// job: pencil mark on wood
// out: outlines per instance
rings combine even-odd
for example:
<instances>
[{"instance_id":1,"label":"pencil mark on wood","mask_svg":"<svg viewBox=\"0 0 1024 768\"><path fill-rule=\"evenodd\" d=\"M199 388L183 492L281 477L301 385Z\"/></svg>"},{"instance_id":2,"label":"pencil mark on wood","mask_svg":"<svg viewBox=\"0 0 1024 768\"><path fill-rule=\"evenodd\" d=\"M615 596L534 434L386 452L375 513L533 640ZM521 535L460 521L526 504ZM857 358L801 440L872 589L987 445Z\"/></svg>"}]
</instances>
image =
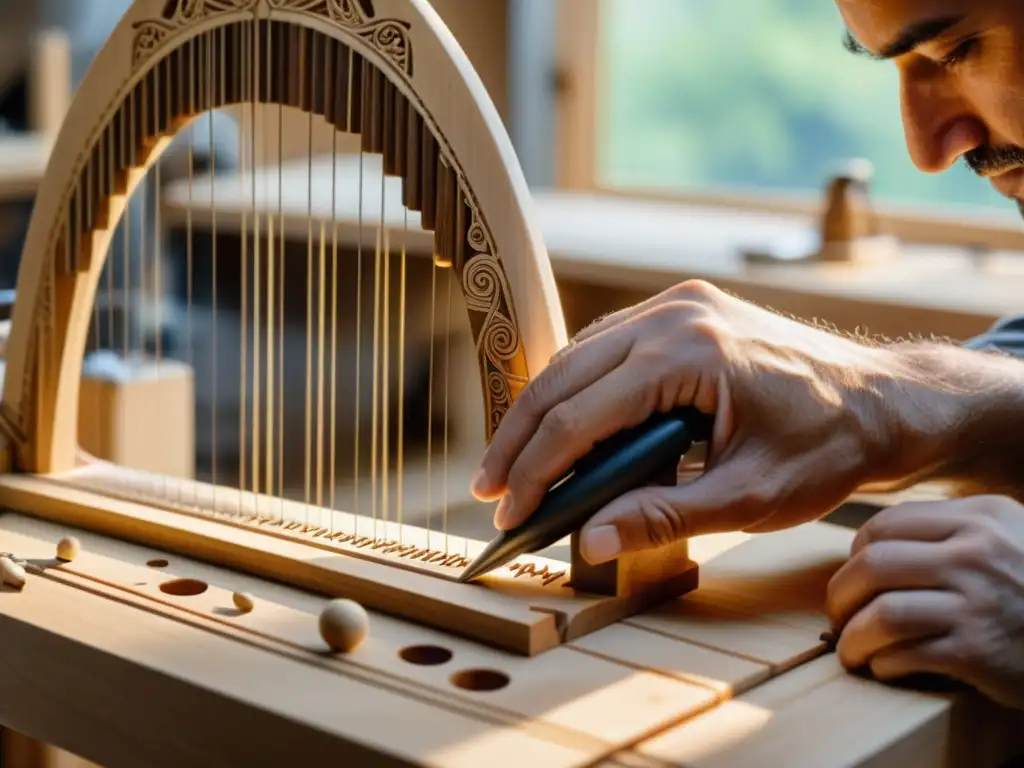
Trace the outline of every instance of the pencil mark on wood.
<instances>
[{"instance_id":1,"label":"pencil mark on wood","mask_svg":"<svg viewBox=\"0 0 1024 768\"><path fill-rule=\"evenodd\" d=\"M551 571L549 566L545 565L538 569L535 563L529 562L525 563L514 563L508 568L515 573L514 578L519 578L524 576L536 578L540 578L545 587L565 577L567 573L567 570L555 571Z\"/></svg>"}]
</instances>

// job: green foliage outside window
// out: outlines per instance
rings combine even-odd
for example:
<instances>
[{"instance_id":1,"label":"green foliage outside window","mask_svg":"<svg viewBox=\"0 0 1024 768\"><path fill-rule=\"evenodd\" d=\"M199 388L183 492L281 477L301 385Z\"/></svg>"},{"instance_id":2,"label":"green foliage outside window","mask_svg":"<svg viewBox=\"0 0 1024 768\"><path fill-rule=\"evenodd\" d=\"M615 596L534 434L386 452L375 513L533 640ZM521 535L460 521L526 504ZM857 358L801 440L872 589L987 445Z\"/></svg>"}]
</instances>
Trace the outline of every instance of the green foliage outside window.
<instances>
[{"instance_id":1,"label":"green foliage outside window","mask_svg":"<svg viewBox=\"0 0 1024 768\"><path fill-rule=\"evenodd\" d=\"M844 49L842 20L832 0L602 0L602 80L598 179L604 185L654 189L735 188L805 192L819 190L840 161L850 157L867 157L875 166L874 195L879 199L915 205L950 204L1006 208L1010 204L962 164L942 174L930 175L916 170L909 157L900 120L897 74L893 65L857 58Z\"/></svg>"}]
</instances>

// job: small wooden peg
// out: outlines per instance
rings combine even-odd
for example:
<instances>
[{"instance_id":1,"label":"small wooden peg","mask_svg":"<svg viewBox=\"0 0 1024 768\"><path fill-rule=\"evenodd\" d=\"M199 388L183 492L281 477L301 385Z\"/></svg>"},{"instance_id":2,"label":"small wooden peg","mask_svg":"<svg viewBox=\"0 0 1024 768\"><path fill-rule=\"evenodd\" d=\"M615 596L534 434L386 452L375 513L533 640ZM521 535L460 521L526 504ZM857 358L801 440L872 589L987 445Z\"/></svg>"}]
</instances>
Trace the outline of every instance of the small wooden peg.
<instances>
[{"instance_id":1,"label":"small wooden peg","mask_svg":"<svg viewBox=\"0 0 1024 768\"><path fill-rule=\"evenodd\" d=\"M20 590L24 586L26 579L25 569L13 560L3 556L0 560L0 582L6 584Z\"/></svg>"},{"instance_id":2,"label":"small wooden peg","mask_svg":"<svg viewBox=\"0 0 1024 768\"><path fill-rule=\"evenodd\" d=\"M81 547L78 539L74 537L65 537L60 540L57 546L57 559L67 562L71 562L77 557L80 552Z\"/></svg>"},{"instance_id":3,"label":"small wooden peg","mask_svg":"<svg viewBox=\"0 0 1024 768\"><path fill-rule=\"evenodd\" d=\"M235 592L232 597L234 604L239 611L243 613L250 613L254 608L255 602L253 597L251 594L244 592Z\"/></svg>"},{"instance_id":4,"label":"small wooden peg","mask_svg":"<svg viewBox=\"0 0 1024 768\"><path fill-rule=\"evenodd\" d=\"M345 653L355 650L365 639L369 631L369 617L363 606L354 601L346 599L336 599L329 602L324 608L320 616L319 627L322 639L335 651Z\"/></svg>"}]
</instances>

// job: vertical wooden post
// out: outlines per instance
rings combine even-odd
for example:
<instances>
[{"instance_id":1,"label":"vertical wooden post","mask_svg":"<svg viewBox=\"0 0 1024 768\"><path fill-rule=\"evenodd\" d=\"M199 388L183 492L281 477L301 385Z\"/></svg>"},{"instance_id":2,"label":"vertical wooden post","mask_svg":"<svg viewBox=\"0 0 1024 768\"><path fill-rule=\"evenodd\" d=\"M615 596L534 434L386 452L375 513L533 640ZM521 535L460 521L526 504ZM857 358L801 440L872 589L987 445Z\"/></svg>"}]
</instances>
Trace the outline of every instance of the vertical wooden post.
<instances>
[{"instance_id":1,"label":"vertical wooden post","mask_svg":"<svg viewBox=\"0 0 1024 768\"><path fill-rule=\"evenodd\" d=\"M586 562L580 553L579 532L571 536L571 587L578 591L616 597L641 597L648 595L655 600L664 600L679 596L695 589L699 580L699 567L689 557L688 540L683 539L657 549L625 554L613 561L594 566ZM657 483L668 486L677 484L677 466L672 466Z\"/></svg>"},{"instance_id":2,"label":"vertical wooden post","mask_svg":"<svg viewBox=\"0 0 1024 768\"><path fill-rule=\"evenodd\" d=\"M29 72L30 127L32 131L42 134L52 140L56 138L69 107L72 94L70 44L65 34L58 30L46 30L39 34L34 44Z\"/></svg>"}]
</instances>

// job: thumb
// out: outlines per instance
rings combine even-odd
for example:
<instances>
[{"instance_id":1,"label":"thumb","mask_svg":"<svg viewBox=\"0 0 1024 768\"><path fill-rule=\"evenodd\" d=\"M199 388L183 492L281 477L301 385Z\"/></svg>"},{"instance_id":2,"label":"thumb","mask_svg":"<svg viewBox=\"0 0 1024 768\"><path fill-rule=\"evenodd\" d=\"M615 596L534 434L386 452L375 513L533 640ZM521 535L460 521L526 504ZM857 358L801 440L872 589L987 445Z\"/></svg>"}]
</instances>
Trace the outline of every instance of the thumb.
<instances>
[{"instance_id":1,"label":"thumb","mask_svg":"<svg viewBox=\"0 0 1024 768\"><path fill-rule=\"evenodd\" d=\"M748 462L734 461L717 465L693 481L677 486L649 486L623 495L602 509L583 526L580 538L581 554L592 566L606 562L626 553L662 547L683 538L741 530L758 522L771 514L774 508L774 499L766 491L765 473L755 470Z\"/></svg>"}]
</instances>

